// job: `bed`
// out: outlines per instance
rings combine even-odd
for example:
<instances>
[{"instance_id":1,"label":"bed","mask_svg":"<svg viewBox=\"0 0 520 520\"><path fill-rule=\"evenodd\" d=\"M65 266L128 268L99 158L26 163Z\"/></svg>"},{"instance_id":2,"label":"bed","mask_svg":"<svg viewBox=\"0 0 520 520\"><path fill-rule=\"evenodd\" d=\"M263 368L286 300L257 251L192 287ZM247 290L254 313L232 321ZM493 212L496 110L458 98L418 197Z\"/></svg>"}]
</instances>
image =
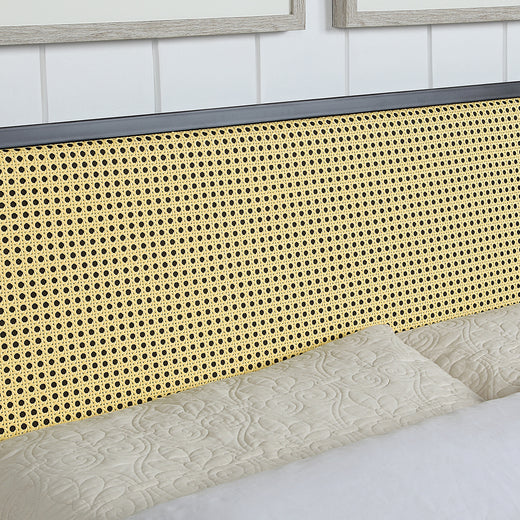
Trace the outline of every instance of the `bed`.
<instances>
[{"instance_id":1,"label":"bed","mask_svg":"<svg viewBox=\"0 0 520 520\"><path fill-rule=\"evenodd\" d=\"M515 440L520 418L520 316L519 123L520 83L490 85L0 129L0 224L2 231L0 271L0 519L122 519L149 520L215 518L415 518L506 519L519 517L520 455Z\"/></svg>"}]
</instances>

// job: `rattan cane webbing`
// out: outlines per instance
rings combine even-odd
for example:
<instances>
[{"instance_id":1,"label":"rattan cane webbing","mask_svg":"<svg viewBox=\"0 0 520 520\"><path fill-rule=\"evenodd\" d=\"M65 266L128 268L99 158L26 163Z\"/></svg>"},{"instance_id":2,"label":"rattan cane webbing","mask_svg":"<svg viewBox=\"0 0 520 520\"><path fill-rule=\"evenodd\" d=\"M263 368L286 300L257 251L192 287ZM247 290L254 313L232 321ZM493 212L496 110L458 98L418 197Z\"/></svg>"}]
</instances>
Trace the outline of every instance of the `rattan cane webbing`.
<instances>
[{"instance_id":1,"label":"rattan cane webbing","mask_svg":"<svg viewBox=\"0 0 520 520\"><path fill-rule=\"evenodd\" d=\"M519 302L520 221L519 216L519 99L290 121L0 151L0 367L0 438L133 405L217 379L261 368L375 323L388 323L400 330Z\"/></svg>"}]
</instances>

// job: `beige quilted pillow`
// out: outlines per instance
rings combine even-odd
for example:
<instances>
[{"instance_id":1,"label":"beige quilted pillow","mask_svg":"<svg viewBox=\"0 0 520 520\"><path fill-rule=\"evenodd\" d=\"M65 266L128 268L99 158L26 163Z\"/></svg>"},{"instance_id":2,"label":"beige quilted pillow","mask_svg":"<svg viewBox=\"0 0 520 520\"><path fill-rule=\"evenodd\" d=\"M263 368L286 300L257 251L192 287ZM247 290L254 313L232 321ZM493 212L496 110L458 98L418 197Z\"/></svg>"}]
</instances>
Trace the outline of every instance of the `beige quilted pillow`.
<instances>
[{"instance_id":1,"label":"beige quilted pillow","mask_svg":"<svg viewBox=\"0 0 520 520\"><path fill-rule=\"evenodd\" d=\"M464 385L402 342L389 327L380 324L259 371L215 382L142 405L84 420L51 427L0 442L0 520L120 520L159 503L323 452L372 435L385 433L422 420L480 402L480 398Z\"/></svg>"},{"instance_id":2,"label":"beige quilted pillow","mask_svg":"<svg viewBox=\"0 0 520 520\"><path fill-rule=\"evenodd\" d=\"M397 334L403 341L437 364L451 375L461 381L486 400L496 398L504 397L520 390L520 304L469 316L455 319Z\"/></svg>"}]
</instances>

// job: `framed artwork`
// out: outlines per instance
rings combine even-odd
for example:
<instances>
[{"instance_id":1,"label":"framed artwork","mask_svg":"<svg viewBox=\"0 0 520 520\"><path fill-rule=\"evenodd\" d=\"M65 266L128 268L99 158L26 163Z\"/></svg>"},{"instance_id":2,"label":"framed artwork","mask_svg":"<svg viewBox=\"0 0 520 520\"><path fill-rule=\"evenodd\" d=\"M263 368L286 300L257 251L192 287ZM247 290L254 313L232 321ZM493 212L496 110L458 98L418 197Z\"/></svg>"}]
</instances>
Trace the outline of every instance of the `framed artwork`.
<instances>
[{"instance_id":1,"label":"framed artwork","mask_svg":"<svg viewBox=\"0 0 520 520\"><path fill-rule=\"evenodd\" d=\"M159 38L297 30L305 28L305 0L89 0L17 0L12 2L3 2L0 20L0 45L54 43L111 40Z\"/></svg>"},{"instance_id":2,"label":"framed artwork","mask_svg":"<svg viewBox=\"0 0 520 520\"><path fill-rule=\"evenodd\" d=\"M333 0L334 8L333 25L340 28L374 26L417 25L474 22L520 20L520 0Z\"/></svg>"}]
</instances>

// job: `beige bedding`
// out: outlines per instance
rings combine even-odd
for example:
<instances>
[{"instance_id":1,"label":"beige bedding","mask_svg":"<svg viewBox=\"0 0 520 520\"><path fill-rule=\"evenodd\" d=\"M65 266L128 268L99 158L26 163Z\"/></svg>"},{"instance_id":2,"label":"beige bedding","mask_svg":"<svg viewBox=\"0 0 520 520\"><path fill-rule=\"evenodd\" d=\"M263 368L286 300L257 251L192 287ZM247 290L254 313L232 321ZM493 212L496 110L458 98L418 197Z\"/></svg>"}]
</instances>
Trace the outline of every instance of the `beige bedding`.
<instances>
[{"instance_id":1,"label":"beige bedding","mask_svg":"<svg viewBox=\"0 0 520 520\"><path fill-rule=\"evenodd\" d=\"M520 390L520 304L442 322L397 334L403 341L437 364L448 373L461 381L486 400L507 396Z\"/></svg>"},{"instance_id":2,"label":"beige bedding","mask_svg":"<svg viewBox=\"0 0 520 520\"><path fill-rule=\"evenodd\" d=\"M101 416L32 432L0 443L0 519L5 520L85 520L122 519L156 504L329 450L375 434L380 434L479 402L478 396L400 340L388 326L376 326L260 371L216 382L143 405Z\"/></svg>"}]
</instances>

